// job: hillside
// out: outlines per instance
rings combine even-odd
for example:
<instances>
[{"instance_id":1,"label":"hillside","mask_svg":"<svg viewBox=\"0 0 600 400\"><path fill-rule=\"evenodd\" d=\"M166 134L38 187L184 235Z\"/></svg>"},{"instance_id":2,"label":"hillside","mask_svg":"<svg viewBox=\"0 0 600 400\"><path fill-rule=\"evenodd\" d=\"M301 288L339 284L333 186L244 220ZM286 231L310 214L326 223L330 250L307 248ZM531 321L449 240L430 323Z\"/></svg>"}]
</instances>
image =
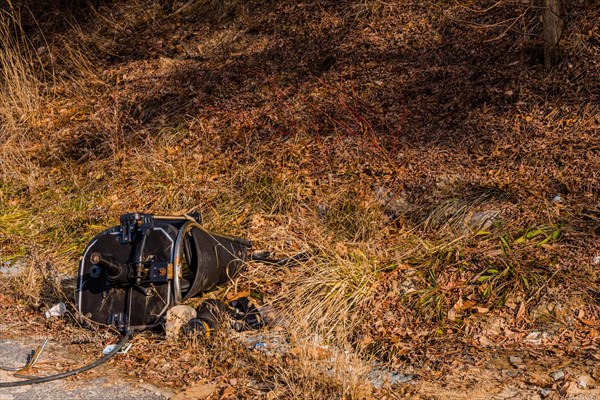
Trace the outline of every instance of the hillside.
<instances>
[{"instance_id":1,"label":"hillside","mask_svg":"<svg viewBox=\"0 0 600 400\"><path fill-rule=\"evenodd\" d=\"M0 256L5 270L18 266L20 273L0 279L0 306L13 335L34 331L70 345L108 336L81 328L73 315L58 321L43 319L43 310L63 299L73 311L72 277L85 244L98 232L117 223L120 214L136 211L160 215L201 210L207 229L252 239L256 248L285 256L312 249L321 250L303 265L285 270L251 262L233 284L207 295L225 300L243 292L282 314L287 325L257 333L260 342L285 341L287 349L266 354L246 345L249 339L223 331L212 342L189 337L167 347L159 334L137 336L131 353L113 366L131 371L134 377L179 390L201 381L219 386L214 398L535 398L595 398L600 382L598 335L600 324L600 11L592 0L565 3L561 61L551 70L544 69L539 8L530 1L270 1L266 0L118 1L13 0L4 7L0 36L0 68L4 74L0 94ZM416 378L380 383L373 371L397 371ZM558 380L549 374L564 371ZM170 367L156 365L163 358Z\"/></svg>"}]
</instances>

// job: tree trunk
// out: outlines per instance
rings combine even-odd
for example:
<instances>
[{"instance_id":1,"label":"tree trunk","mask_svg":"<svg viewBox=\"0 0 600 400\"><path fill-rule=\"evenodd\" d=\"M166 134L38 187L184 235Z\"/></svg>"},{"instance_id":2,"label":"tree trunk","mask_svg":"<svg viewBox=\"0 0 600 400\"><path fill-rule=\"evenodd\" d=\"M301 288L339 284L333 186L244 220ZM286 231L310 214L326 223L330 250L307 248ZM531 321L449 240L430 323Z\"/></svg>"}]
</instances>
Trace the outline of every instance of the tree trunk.
<instances>
[{"instance_id":1,"label":"tree trunk","mask_svg":"<svg viewBox=\"0 0 600 400\"><path fill-rule=\"evenodd\" d=\"M561 18L561 7L560 0L542 0L543 9L542 14L543 29L544 49L544 63L546 70L550 70L559 60L559 42L562 34L563 26L563 21Z\"/></svg>"}]
</instances>

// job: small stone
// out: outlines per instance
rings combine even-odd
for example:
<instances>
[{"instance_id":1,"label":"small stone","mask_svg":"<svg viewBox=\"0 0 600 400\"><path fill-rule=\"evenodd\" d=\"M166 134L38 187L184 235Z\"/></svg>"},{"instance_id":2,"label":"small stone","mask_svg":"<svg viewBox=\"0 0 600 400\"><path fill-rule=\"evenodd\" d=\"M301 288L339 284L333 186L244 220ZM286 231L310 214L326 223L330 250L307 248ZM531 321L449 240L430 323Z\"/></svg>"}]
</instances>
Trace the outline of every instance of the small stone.
<instances>
[{"instance_id":1,"label":"small stone","mask_svg":"<svg viewBox=\"0 0 600 400\"><path fill-rule=\"evenodd\" d=\"M326 217L331 207L325 204L318 204L317 208L317 212L318 216L322 218Z\"/></svg>"},{"instance_id":2,"label":"small stone","mask_svg":"<svg viewBox=\"0 0 600 400\"><path fill-rule=\"evenodd\" d=\"M509 359L510 364L516 367L521 369L525 367L523 360L519 357L515 356L510 356Z\"/></svg>"},{"instance_id":3,"label":"small stone","mask_svg":"<svg viewBox=\"0 0 600 400\"><path fill-rule=\"evenodd\" d=\"M194 308L186 305L178 305L173 307L167 312L166 319L166 327L165 325L166 337L168 339L172 339L178 337L180 333L182 327L188 323L188 321L196 317L197 313Z\"/></svg>"},{"instance_id":4,"label":"small stone","mask_svg":"<svg viewBox=\"0 0 600 400\"><path fill-rule=\"evenodd\" d=\"M599 265L600 263L600 255L593 257L592 264L595 265Z\"/></svg>"},{"instance_id":5,"label":"small stone","mask_svg":"<svg viewBox=\"0 0 600 400\"><path fill-rule=\"evenodd\" d=\"M417 375L409 374L405 374L396 372L392 372L391 374L390 381L390 385L394 385L402 383L407 383L414 380L418 378L418 376Z\"/></svg>"},{"instance_id":6,"label":"small stone","mask_svg":"<svg viewBox=\"0 0 600 400\"><path fill-rule=\"evenodd\" d=\"M543 398L547 398L552 392L552 390L550 389L541 389L540 392L540 396Z\"/></svg>"},{"instance_id":7,"label":"small stone","mask_svg":"<svg viewBox=\"0 0 600 400\"><path fill-rule=\"evenodd\" d=\"M282 314L272 307L266 305L257 307L261 317L266 324L273 327L278 326L287 326L288 322L285 319Z\"/></svg>"},{"instance_id":8,"label":"small stone","mask_svg":"<svg viewBox=\"0 0 600 400\"><path fill-rule=\"evenodd\" d=\"M529 333L524 340L524 341L537 345L541 344L543 340L547 338L548 334L545 332L534 331L530 333Z\"/></svg>"},{"instance_id":9,"label":"small stone","mask_svg":"<svg viewBox=\"0 0 600 400\"><path fill-rule=\"evenodd\" d=\"M543 321L551 321L565 323L571 320L570 314L570 310L565 306L559 303L554 303L550 302L540 304L532 310L530 312L530 318L534 321L542 320Z\"/></svg>"},{"instance_id":10,"label":"small stone","mask_svg":"<svg viewBox=\"0 0 600 400\"><path fill-rule=\"evenodd\" d=\"M591 389L595 387L596 383L594 379L591 376L587 375L580 375L577 381L578 386L583 389Z\"/></svg>"},{"instance_id":11,"label":"small stone","mask_svg":"<svg viewBox=\"0 0 600 400\"><path fill-rule=\"evenodd\" d=\"M557 381L565 377L565 375L563 371L562 370L558 370L553 372L549 375L551 376L553 380Z\"/></svg>"},{"instance_id":12,"label":"small stone","mask_svg":"<svg viewBox=\"0 0 600 400\"><path fill-rule=\"evenodd\" d=\"M491 228L497 219L501 212L497 210L489 210L487 211L481 211L477 212L470 216L465 218L464 223L468 230L474 233L481 231L485 231Z\"/></svg>"}]
</instances>

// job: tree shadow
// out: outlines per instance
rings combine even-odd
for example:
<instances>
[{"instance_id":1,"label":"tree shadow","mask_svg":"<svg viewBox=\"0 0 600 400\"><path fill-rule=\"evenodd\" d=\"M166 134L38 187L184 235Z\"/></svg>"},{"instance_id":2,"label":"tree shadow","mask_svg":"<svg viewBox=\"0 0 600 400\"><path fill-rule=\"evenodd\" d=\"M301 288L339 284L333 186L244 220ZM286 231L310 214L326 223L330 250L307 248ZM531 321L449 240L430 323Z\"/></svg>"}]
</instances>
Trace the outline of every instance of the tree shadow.
<instances>
[{"instance_id":1,"label":"tree shadow","mask_svg":"<svg viewBox=\"0 0 600 400\"><path fill-rule=\"evenodd\" d=\"M225 14L200 13L185 17L157 12L124 23L118 37L97 52L96 62L110 68L116 83L109 89L118 102L128 140L135 144L141 130L152 136L165 127L177 126L192 118L217 118L216 129L226 130L236 123L244 125L259 141L277 139L299 128L316 138L333 135L368 136L401 162L401 149L425 150L434 148L468 157L487 156L503 145L514 166L519 165L535 147L545 140L549 126L519 120L533 114L552 115L553 109L571 117L600 102L600 89L584 79L594 69L583 53L573 55L548 75L540 63L540 39L535 37L535 9L526 10L518 21L522 26L517 31L505 28L515 13L510 3L499 5L493 13L475 13L435 5L407 4L404 9L370 10L378 14L365 17L363 1L277 2L263 0L240 3ZM533 163L550 164L559 169L579 158L594 139L565 128L560 139L575 151L570 155L542 154ZM566 11L574 36L591 25L597 10L587 4L569 4ZM95 10L125 17L123 2L97 2ZM83 31L94 31L106 36L112 32L98 28L99 22L74 12ZM599 49L593 35L578 44L590 51ZM582 38L564 38L570 47ZM144 3L149 11L158 4L150 1Z\"/></svg>"}]
</instances>

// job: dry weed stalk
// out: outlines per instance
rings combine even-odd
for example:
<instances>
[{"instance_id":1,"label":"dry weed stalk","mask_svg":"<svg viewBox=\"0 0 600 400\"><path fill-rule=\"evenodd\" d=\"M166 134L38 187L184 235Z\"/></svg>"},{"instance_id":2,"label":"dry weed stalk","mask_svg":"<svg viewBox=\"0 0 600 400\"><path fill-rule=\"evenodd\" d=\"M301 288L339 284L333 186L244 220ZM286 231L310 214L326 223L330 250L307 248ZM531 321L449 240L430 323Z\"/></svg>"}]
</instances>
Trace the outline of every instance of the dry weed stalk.
<instances>
[{"instance_id":1,"label":"dry weed stalk","mask_svg":"<svg viewBox=\"0 0 600 400\"><path fill-rule=\"evenodd\" d=\"M0 70L2 81L0 85L0 136L1 152L0 163L5 177L13 177L33 183L25 171L29 169L33 169L27 153L33 142L31 135L30 127L40 118L43 111L44 103L42 92L42 84L34 69L38 61L24 35L18 16L2 12L0 16Z\"/></svg>"}]
</instances>

